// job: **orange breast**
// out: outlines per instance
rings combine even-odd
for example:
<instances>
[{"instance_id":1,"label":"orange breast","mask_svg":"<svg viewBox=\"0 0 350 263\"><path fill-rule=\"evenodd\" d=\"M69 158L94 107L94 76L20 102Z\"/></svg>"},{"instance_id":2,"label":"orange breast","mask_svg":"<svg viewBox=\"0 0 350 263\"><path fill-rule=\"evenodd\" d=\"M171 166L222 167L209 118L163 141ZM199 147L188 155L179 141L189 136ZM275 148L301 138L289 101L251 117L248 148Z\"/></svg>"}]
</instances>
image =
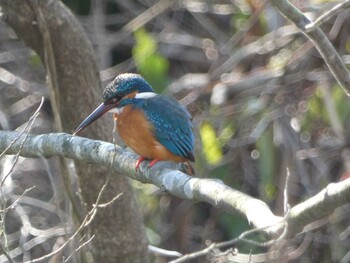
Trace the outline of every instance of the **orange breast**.
<instances>
[{"instance_id":1,"label":"orange breast","mask_svg":"<svg viewBox=\"0 0 350 263\"><path fill-rule=\"evenodd\" d=\"M170 152L168 149L158 142L154 136L153 127L148 121L146 117L143 112L138 109L133 108L133 106L129 105L124 108L124 109L120 115L119 113L117 127L120 136L127 145L136 153L149 159L153 159L166 160L178 162L183 162L188 161L184 158L176 155Z\"/></svg>"}]
</instances>

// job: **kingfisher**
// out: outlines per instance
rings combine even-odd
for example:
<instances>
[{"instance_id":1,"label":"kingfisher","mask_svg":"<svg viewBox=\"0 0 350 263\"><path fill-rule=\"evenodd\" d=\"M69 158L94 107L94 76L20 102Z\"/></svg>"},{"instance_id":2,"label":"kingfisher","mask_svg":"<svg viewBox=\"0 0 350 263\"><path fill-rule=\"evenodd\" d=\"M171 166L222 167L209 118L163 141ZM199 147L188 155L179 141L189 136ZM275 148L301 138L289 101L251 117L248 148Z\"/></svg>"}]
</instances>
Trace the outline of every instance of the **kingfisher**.
<instances>
[{"instance_id":1,"label":"kingfisher","mask_svg":"<svg viewBox=\"0 0 350 263\"><path fill-rule=\"evenodd\" d=\"M177 101L170 97L156 94L150 84L141 75L130 73L119 74L111 83L109 83L106 87L103 93L103 102L78 126L73 135L78 133L107 112L112 112L116 123L115 127L124 143L140 156L135 165L137 171L140 163L146 159L153 160L148 164L151 168L157 161L191 162L195 162L194 153L194 145L195 141L191 121L191 116L187 109Z\"/></svg>"}]
</instances>

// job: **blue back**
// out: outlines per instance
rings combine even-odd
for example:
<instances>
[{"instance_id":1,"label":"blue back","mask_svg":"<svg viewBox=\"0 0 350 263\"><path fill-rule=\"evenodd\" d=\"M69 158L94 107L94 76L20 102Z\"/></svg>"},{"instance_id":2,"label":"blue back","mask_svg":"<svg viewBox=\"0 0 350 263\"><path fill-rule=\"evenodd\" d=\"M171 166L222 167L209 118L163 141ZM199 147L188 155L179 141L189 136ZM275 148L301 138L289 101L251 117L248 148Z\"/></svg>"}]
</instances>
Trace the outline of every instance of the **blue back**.
<instances>
[{"instance_id":1,"label":"blue back","mask_svg":"<svg viewBox=\"0 0 350 263\"><path fill-rule=\"evenodd\" d=\"M156 139L171 152L176 155L189 159L190 161L194 161L193 150L194 152L194 143L195 141L192 129L192 125L190 120L191 116L184 106L175 100L169 97L158 95L154 97L145 99L127 99L123 100L120 106L124 106L129 104L133 104L135 108L139 108L143 110L148 119L153 126Z\"/></svg>"}]
</instances>

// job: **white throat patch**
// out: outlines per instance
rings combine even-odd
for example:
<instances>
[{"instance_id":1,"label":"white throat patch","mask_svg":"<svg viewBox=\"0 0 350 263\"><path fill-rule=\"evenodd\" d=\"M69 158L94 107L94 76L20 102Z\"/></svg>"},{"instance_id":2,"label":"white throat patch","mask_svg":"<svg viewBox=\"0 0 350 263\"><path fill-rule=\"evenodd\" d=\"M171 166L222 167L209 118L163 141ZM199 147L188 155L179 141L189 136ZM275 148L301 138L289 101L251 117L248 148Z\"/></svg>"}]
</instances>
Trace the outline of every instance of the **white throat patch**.
<instances>
[{"instance_id":1,"label":"white throat patch","mask_svg":"<svg viewBox=\"0 0 350 263\"><path fill-rule=\"evenodd\" d=\"M117 108L116 107L111 109L107 112L114 113L121 114L124 108L125 107Z\"/></svg>"},{"instance_id":2,"label":"white throat patch","mask_svg":"<svg viewBox=\"0 0 350 263\"><path fill-rule=\"evenodd\" d=\"M138 99L145 99L155 97L157 94L153 92L144 92L136 94L135 98Z\"/></svg>"}]
</instances>

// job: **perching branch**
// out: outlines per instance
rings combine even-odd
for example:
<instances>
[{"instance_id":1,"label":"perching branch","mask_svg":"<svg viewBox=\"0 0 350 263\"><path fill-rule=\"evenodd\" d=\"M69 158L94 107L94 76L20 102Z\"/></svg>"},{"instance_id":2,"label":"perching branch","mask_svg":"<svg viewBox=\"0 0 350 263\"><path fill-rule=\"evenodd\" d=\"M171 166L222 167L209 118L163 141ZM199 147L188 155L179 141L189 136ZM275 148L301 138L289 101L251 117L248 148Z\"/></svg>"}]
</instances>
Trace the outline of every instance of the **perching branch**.
<instances>
[{"instance_id":1,"label":"perching branch","mask_svg":"<svg viewBox=\"0 0 350 263\"><path fill-rule=\"evenodd\" d=\"M52 134L34 135L29 135L21 151L21 156L30 157L46 156L44 157L59 156L66 157L98 165L102 165L109 168L113 171L122 173L133 179L138 180L144 183L151 183L181 198L205 201L230 213L238 213L247 217L248 221L258 228L274 225L281 220L279 217L274 216L267 205L263 202L231 188L223 184L220 180L202 179L191 177L175 169L180 167L173 163L162 162L149 169L146 162L142 163L138 172L135 171L134 165L137 160L137 156L115 145L101 141L96 141L61 133ZM5 149L19 134L16 132L10 132L0 131L0 151ZM19 139L7 152L7 154L13 154L19 152L21 139Z\"/></svg>"},{"instance_id":2,"label":"perching branch","mask_svg":"<svg viewBox=\"0 0 350 263\"><path fill-rule=\"evenodd\" d=\"M142 163L138 172L135 171L134 165L138 157L134 154L112 144L101 141L92 140L60 133L38 135L29 135L20 152L20 156L31 157L46 156L44 157L60 156L107 167L113 171L124 174L133 179L146 183L153 183L165 191L184 199L198 200L207 202L230 213L237 213L245 217L256 229L271 226L264 231L274 236L280 234L287 223L287 230L286 236L290 237L300 232L309 224L331 214L334 210L350 201L350 179L337 183L330 184L318 194L292 208L286 219L274 215L266 204L260 200L256 199L223 184L220 180L206 179L191 177L175 169L180 167L174 163L164 162L157 163L153 168L148 168L147 162ZM0 131L0 151L4 151L9 144L19 136L19 132L12 132ZM7 150L6 154L16 154L20 149L21 142L23 138L21 137Z\"/></svg>"}]
</instances>

